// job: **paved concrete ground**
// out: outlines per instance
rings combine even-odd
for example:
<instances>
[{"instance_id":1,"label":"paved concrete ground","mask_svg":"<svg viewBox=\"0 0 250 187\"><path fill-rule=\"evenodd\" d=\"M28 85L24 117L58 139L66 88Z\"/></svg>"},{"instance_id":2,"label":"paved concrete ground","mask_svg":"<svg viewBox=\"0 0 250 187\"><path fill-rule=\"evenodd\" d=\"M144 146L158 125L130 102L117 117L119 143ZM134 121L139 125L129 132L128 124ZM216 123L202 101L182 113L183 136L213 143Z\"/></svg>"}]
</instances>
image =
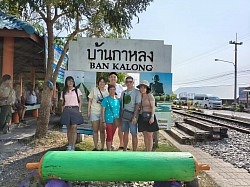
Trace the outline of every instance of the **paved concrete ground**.
<instances>
[{"instance_id":1,"label":"paved concrete ground","mask_svg":"<svg viewBox=\"0 0 250 187\"><path fill-rule=\"evenodd\" d=\"M27 122L26 124L22 124L16 125L18 124L12 124L10 127L10 132L9 132L6 134L0 134L0 140L18 140L32 138L30 137L34 136L37 124L37 122L35 118L31 118L26 120Z\"/></svg>"},{"instance_id":2,"label":"paved concrete ground","mask_svg":"<svg viewBox=\"0 0 250 187\"><path fill-rule=\"evenodd\" d=\"M26 118L26 124L22 124L18 125L16 124L12 124L10 128L10 132L6 134L0 134L0 140L6 141L11 140L22 140L32 138L35 134L36 129L37 125L37 121L36 118L32 117L28 117L30 118ZM50 120L50 124L54 124L59 122L60 118L60 116L51 116Z\"/></svg>"},{"instance_id":3,"label":"paved concrete ground","mask_svg":"<svg viewBox=\"0 0 250 187\"><path fill-rule=\"evenodd\" d=\"M229 163L227 163L220 159L212 157L212 156L207 153L202 151L200 148L196 148L190 145L184 145L180 144L177 142L170 136L165 132L164 131L160 131L164 137L165 137L174 145L180 150L184 152L188 152L192 153L195 158L197 159L198 163L203 164L209 164L211 168L210 171L206 171L220 187L250 187L250 173L249 173L244 169L235 168L234 166Z\"/></svg>"},{"instance_id":4,"label":"paved concrete ground","mask_svg":"<svg viewBox=\"0 0 250 187\"><path fill-rule=\"evenodd\" d=\"M211 114L216 113L225 115L238 117L245 118L250 121L250 113L242 112L237 112L226 110L214 110L204 109L204 112L207 114Z\"/></svg>"}]
</instances>

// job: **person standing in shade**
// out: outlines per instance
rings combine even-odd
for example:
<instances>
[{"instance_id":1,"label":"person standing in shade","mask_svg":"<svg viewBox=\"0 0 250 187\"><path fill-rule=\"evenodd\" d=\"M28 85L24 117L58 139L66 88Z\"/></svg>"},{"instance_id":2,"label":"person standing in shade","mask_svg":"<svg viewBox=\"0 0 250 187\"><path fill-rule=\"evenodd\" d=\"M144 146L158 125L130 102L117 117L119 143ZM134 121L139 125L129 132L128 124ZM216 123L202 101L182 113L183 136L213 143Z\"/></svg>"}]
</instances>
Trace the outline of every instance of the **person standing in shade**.
<instances>
[{"instance_id":1,"label":"person standing in shade","mask_svg":"<svg viewBox=\"0 0 250 187\"><path fill-rule=\"evenodd\" d=\"M111 72L109 75L109 85L114 85L116 89L115 97L118 98L120 98L121 94L124 89L123 89L122 85L117 83L118 79L118 74L115 72ZM120 124L118 125L118 129L119 145L119 149L123 149L124 147L123 138L122 127L121 122L121 118L120 120ZM106 88L108 87L106 84ZM114 148L113 144L112 147L113 148Z\"/></svg>"},{"instance_id":2,"label":"person standing in shade","mask_svg":"<svg viewBox=\"0 0 250 187\"><path fill-rule=\"evenodd\" d=\"M88 97L89 97L88 108L88 112L87 116L90 120L92 124L93 130L93 135L94 147L93 151L98 151L98 140L99 136L98 133L100 133L101 147L101 149L99 150L103 151L104 150L105 138L105 128L103 124L102 126L101 119L101 103L104 97L108 96L109 94L106 88L105 87L106 81L104 77L100 77L97 83L98 85L99 86L92 89Z\"/></svg>"},{"instance_id":3,"label":"person standing in shade","mask_svg":"<svg viewBox=\"0 0 250 187\"><path fill-rule=\"evenodd\" d=\"M14 105L16 98L14 89L12 87L12 80L10 75L6 74L4 76L3 74L2 81L0 87L0 131L2 131L4 135L5 134L9 131L9 126L11 121L12 113L11 108L12 110L12 105Z\"/></svg>"},{"instance_id":4,"label":"person standing in shade","mask_svg":"<svg viewBox=\"0 0 250 187\"><path fill-rule=\"evenodd\" d=\"M74 151L75 149L75 145L77 137L77 125L79 125L83 123L83 118L81 112L81 107L82 103L81 98L82 94L80 90L75 88L75 84L74 80L72 76L68 76L65 81L65 85L63 89L62 100L63 98L62 104L63 102L62 109L63 112L61 118L60 123L67 126L67 133L68 143L67 150L70 151Z\"/></svg>"},{"instance_id":5,"label":"person standing in shade","mask_svg":"<svg viewBox=\"0 0 250 187\"><path fill-rule=\"evenodd\" d=\"M140 91L134 88L134 81L132 76L128 76L127 78L126 76L126 84L127 88L126 90L122 92L120 100L121 102L121 107L122 127L124 145L124 149L122 150L126 151L127 150L128 140L129 130L132 136L132 145L133 151L137 150L138 141L137 132L137 120L140 107L141 99L141 95ZM126 115L123 116L123 111L124 113L127 111L132 115L132 119L125 119Z\"/></svg>"},{"instance_id":6,"label":"person standing in shade","mask_svg":"<svg viewBox=\"0 0 250 187\"><path fill-rule=\"evenodd\" d=\"M153 145L153 133L159 130L158 124L155 115L155 100L152 94L150 94L151 88L150 90L149 83L147 80L144 80L136 87L139 88L142 95L141 106L141 108L138 120L138 130L139 132L143 132L144 138L144 142L146 150L147 151L152 151ZM144 122L142 114L144 112L150 112L151 114L149 121Z\"/></svg>"},{"instance_id":7,"label":"person standing in shade","mask_svg":"<svg viewBox=\"0 0 250 187\"><path fill-rule=\"evenodd\" d=\"M103 124L106 128L106 142L107 150L110 151L112 150L111 145L112 147L113 138L117 127L115 124L115 118L119 118L120 108L120 100L115 96L116 90L115 86L113 85L109 85L108 88L109 96L105 97L102 102L101 104L102 108L101 112L102 118L102 122Z\"/></svg>"}]
</instances>

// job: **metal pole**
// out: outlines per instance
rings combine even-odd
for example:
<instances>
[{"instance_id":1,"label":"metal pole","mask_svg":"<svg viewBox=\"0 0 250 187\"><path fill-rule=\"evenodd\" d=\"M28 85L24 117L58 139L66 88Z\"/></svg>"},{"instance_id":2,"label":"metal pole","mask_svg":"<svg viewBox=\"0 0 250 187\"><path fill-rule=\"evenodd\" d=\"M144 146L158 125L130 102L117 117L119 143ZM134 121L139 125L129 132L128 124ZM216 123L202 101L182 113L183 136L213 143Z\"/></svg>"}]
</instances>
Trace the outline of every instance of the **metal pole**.
<instances>
[{"instance_id":1,"label":"metal pole","mask_svg":"<svg viewBox=\"0 0 250 187\"><path fill-rule=\"evenodd\" d=\"M247 109L248 107L248 98L249 92L247 92Z\"/></svg>"},{"instance_id":2,"label":"metal pole","mask_svg":"<svg viewBox=\"0 0 250 187\"><path fill-rule=\"evenodd\" d=\"M234 63L235 69L235 79L234 94L234 102L237 103L237 45L235 45L235 65Z\"/></svg>"},{"instance_id":3,"label":"metal pole","mask_svg":"<svg viewBox=\"0 0 250 187\"><path fill-rule=\"evenodd\" d=\"M235 64L234 62L235 70L235 77L234 92L234 103L237 103L237 45L241 45L243 44L242 42L238 43L237 42L237 32L236 34L236 41L229 41L229 44L234 44L235 46Z\"/></svg>"}]
</instances>

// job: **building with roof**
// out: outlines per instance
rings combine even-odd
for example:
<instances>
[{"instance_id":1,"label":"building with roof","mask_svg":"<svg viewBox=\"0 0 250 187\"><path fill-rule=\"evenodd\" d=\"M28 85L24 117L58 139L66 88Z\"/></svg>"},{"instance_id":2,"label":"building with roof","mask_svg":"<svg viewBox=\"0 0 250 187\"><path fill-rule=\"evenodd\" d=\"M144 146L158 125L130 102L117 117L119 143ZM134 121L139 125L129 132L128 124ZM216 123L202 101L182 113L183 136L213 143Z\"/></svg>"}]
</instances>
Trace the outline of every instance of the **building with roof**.
<instances>
[{"instance_id":1,"label":"building with roof","mask_svg":"<svg viewBox=\"0 0 250 187\"><path fill-rule=\"evenodd\" d=\"M7 74L11 75L15 79L20 79L27 80L31 81L44 79L45 73L45 60L44 45L44 41L43 37L39 36L34 27L28 23L20 20L14 17L0 11L0 75Z\"/></svg>"}]
</instances>

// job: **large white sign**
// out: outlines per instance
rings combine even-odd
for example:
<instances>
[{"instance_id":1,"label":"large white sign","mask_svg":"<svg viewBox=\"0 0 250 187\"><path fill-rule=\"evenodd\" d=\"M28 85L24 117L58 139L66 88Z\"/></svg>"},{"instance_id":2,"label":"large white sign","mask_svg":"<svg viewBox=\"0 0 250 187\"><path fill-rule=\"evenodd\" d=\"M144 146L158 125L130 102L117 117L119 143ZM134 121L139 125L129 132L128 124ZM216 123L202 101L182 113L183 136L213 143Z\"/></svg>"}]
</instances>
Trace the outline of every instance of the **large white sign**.
<instances>
[{"instance_id":1,"label":"large white sign","mask_svg":"<svg viewBox=\"0 0 250 187\"><path fill-rule=\"evenodd\" d=\"M171 72L171 65L172 45L164 45L164 41L152 40L143 40L121 39L92 38L78 38L77 41L71 41L69 49L69 63L68 70L80 70L84 71L105 72L109 72L113 71L118 72L162 72L166 73Z\"/></svg>"}]
</instances>

